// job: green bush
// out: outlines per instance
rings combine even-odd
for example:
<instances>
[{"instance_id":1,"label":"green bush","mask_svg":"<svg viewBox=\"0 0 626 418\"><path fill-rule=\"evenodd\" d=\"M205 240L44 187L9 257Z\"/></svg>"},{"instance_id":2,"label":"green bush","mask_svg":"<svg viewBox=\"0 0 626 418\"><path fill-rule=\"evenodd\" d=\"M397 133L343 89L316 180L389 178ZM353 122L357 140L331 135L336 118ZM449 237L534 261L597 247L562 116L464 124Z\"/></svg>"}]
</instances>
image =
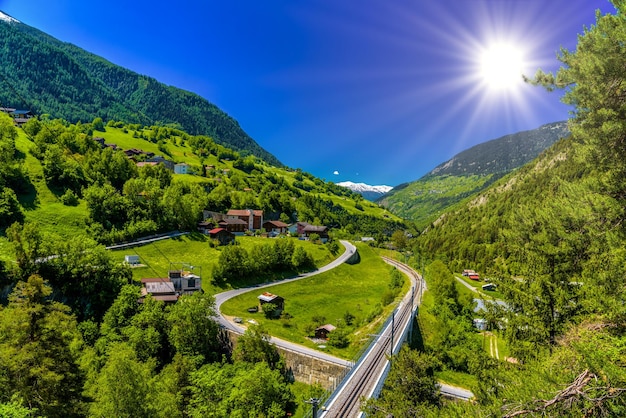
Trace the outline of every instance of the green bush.
<instances>
[{"instance_id":1,"label":"green bush","mask_svg":"<svg viewBox=\"0 0 626 418\"><path fill-rule=\"evenodd\" d=\"M78 197L71 189L68 189L60 198L60 200L64 205L69 206L77 206L79 202Z\"/></svg>"},{"instance_id":2,"label":"green bush","mask_svg":"<svg viewBox=\"0 0 626 418\"><path fill-rule=\"evenodd\" d=\"M334 347L339 348L344 348L348 346L350 342L348 337L348 333L345 329L337 327L334 331L329 333L328 344Z\"/></svg>"}]
</instances>

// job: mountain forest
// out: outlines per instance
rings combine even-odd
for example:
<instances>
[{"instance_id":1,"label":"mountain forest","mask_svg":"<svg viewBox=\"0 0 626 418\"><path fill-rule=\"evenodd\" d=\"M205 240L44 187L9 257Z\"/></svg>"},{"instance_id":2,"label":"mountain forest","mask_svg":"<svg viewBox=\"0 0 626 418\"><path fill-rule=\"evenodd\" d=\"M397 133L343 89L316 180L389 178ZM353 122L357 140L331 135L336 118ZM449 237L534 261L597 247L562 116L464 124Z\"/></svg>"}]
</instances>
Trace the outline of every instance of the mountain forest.
<instances>
[{"instance_id":1,"label":"mountain forest","mask_svg":"<svg viewBox=\"0 0 626 418\"><path fill-rule=\"evenodd\" d=\"M523 166L499 167L468 188L459 172L447 180L464 192L437 207L437 217L416 217L369 202L347 189L283 165L244 133L235 121L202 98L117 67L70 44L64 44L26 25L0 22L2 66L0 105L31 108L35 116L17 128L8 113L0 114L0 417L267 417L306 416L302 399L321 395L320 387L298 387L264 327L250 326L233 349L217 326L215 292L258 284L314 270L338 255L338 238L361 241L362 254L391 255L420 271L428 284L411 339L395 357L379 398L363 400L362 408L370 417L516 417L520 416L601 417L626 415L626 286L626 101L626 9L616 0L616 14L597 15L596 24L584 30L574 51L560 51L562 66L555 74L539 71L526 82L563 94L563 101L575 109L564 136ZM208 253L202 291L180 297L174 305L142 296L137 273L107 246L174 232L188 232L188 239L171 240ZM331 228L329 243L311 235L309 242L278 238L259 245L264 230L223 246L196 231L205 214L252 208L262 210L267 218L289 224L302 221ZM371 313L358 314L361 322L377 322L404 284L396 272L374 274L392 281ZM439 394L438 381L472 390L472 402L446 400ZM356 346L361 338L346 331L328 341L338 347ZM470 293L460 272L479 271L483 285ZM163 162L184 164L188 174L173 174ZM356 317L348 311L340 321L347 331ZM289 317L271 320L286 329L295 328Z\"/></svg>"}]
</instances>

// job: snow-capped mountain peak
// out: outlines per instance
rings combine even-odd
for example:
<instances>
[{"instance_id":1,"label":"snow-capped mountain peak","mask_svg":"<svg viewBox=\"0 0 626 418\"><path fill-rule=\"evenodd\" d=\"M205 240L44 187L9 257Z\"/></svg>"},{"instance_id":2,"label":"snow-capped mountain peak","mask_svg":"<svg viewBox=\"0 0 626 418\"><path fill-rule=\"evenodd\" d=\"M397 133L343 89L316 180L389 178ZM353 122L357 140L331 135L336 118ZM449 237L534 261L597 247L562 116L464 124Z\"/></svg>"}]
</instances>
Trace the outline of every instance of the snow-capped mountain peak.
<instances>
[{"instance_id":1,"label":"snow-capped mountain peak","mask_svg":"<svg viewBox=\"0 0 626 418\"><path fill-rule=\"evenodd\" d=\"M20 23L18 20L0 11L0 20L10 23Z\"/></svg>"},{"instance_id":2,"label":"snow-capped mountain peak","mask_svg":"<svg viewBox=\"0 0 626 418\"><path fill-rule=\"evenodd\" d=\"M390 191L393 187L385 185L370 185L363 183L356 183L348 181L343 182L335 183L340 186L345 187L355 192L361 194L365 198L373 201Z\"/></svg>"}]
</instances>

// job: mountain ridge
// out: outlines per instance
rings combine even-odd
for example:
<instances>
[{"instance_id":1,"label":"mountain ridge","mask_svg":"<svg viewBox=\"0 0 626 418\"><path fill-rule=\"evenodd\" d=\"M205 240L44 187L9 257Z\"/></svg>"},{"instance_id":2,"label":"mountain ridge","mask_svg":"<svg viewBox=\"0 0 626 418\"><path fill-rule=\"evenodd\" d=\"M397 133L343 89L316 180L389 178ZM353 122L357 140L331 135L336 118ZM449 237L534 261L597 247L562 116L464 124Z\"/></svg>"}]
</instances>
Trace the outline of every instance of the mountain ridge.
<instances>
[{"instance_id":1,"label":"mountain ridge","mask_svg":"<svg viewBox=\"0 0 626 418\"><path fill-rule=\"evenodd\" d=\"M206 99L194 93L166 85L151 77L140 74L120 66L70 43L61 41L0 11L4 17L0 21L0 59L3 63L0 80L0 103L4 106L23 107L39 115L45 114L74 123L79 122L90 122L98 116L106 121L115 120L147 126L156 125L172 125L183 129L191 135L208 135L217 142L245 155L252 154L274 165L283 165L276 157L262 147L243 130L237 121Z\"/></svg>"},{"instance_id":2,"label":"mountain ridge","mask_svg":"<svg viewBox=\"0 0 626 418\"><path fill-rule=\"evenodd\" d=\"M536 129L523 131L493 139L474 146L457 154L449 160L439 165L418 180L398 185L376 202L386 207L394 214L413 221L420 227L424 228L437 217L463 200L478 193L509 173L533 160L562 137L569 135L566 122L561 121L542 125Z\"/></svg>"}]
</instances>

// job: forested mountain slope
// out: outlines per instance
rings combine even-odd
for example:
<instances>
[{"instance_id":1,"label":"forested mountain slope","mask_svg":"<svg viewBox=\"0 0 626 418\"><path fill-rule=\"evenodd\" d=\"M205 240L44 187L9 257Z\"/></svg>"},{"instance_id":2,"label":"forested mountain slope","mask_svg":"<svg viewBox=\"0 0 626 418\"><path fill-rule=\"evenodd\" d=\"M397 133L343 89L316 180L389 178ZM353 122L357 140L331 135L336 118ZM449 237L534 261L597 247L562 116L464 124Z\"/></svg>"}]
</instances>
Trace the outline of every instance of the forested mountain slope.
<instances>
[{"instance_id":1,"label":"forested mountain slope","mask_svg":"<svg viewBox=\"0 0 626 418\"><path fill-rule=\"evenodd\" d=\"M379 401L372 402L372 417L409 416L595 417L626 416L626 370L623 366L626 350L625 266L626 230L626 109L624 96L626 53L626 16L623 2L614 1L615 14L597 12L595 25L584 28L574 51L561 50L559 58L563 65L555 74L539 71L530 82L551 90L564 90L563 102L574 107L568 125L572 135L555 143L532 162L498 180L493 185L438 217L415 241L413 249L426 266L425 275L432 298L429 318L423 303L420 309L420 330L429 327L421 343L421 352L408 352L395 362ZM412 393L409 389L428 382L418 376L432 376L433 357L444 369L472 375L476 402L447 404L431 397L432 392ZM474 269L498 291L471 292L468 298L460 297L466 287L455 285L462 269ZM494 346L485 355L485 344L495 336L506 344ZM481 297L485 307L475 313L473 298ZM480 318L487 329L479 333L472 320ZM507 346L506 358L497 355L498 348Z\"/></svg>"},{"instance_id":2,"label":"forested mountain slope","mask_svg":"<svg viewBox=\"0 0 626 418\"><path fill-rule=\"evenodd\" d=\"M72 125L62 120L43 121L33 118L20 129L16 128L8 115L0 113L0 209L0 231L15 222L35 221L42 229L68 237L80 233L87 233L102 243L112 243L159 232L177 229L195 231L204 210L226 213L230 209L259 209L264 211L264 219L291 222L298 220L327 226L339 234L389 237L397 229L406 229L405 223L385 210L347 189L316 178L308 173L273 166L252 156L243 157L239 153L215 143L208 136L192 136L181 130L161 126L145 127L134 124L110 123L95 130L92 123ZM171 163L186 163L189 174L174 174L162 164L140 166L142 161L159 154ZM132 151L132 159L123 151ZM0 237L0 260L3 252ZM101 142L95 141L93 137L101 137Z\"/></svg>"},{"instance_id":3,"label":"forested mountain slope","mask_svg":"<svg viewBox=\"0 0 626 418\"><path fill-rule=\"evenodd\" d=\"M38 115L46 114L72 122L90 122L98 116L106 121L113 120L150 126L155 124L170 125L181 128L190 134L210 136L217 142L244 154L252 154L274 165L280 165L279 161L246 134L236 121L213 104L196 94L163 84L153 78L139 74L121 67L71 44L62 42L36 29L22 23L0 19L0 61L2 65L0 72L0 106L28 109Z\"/></svg>"},{"instance_id":4,"label":"forested mountain slope","mask_svg":"<svg viewBox=\"0 0 626 418\"><path fill-rule=\"evenodd\" d=\"M568 135L567 122L555 122L535 129L508 135L479 144L456 155L448 161L441 164L417 181L397 186L382 198L379 202L401 217L415 221L421 227L425 227L433 220L460 201L481 191L506 174L522 166L535 158L559 139Z\"/></svg>"}]
</instances>

